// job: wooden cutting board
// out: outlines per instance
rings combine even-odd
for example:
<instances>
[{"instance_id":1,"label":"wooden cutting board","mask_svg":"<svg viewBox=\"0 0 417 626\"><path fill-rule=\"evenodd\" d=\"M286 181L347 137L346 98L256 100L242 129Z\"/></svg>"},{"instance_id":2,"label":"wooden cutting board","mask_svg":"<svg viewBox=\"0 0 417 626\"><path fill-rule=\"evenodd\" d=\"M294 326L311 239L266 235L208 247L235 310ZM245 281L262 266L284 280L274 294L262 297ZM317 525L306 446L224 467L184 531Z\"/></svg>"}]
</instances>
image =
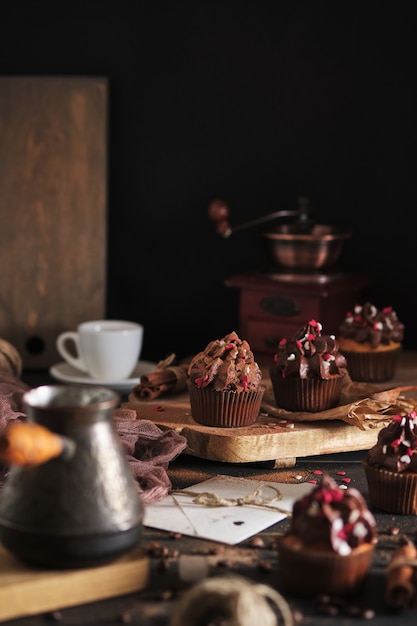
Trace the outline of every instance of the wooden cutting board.
<instances>
[{"instance_id":1,"label":"wooden cutting board","mask_svg":"<svg viewBox=\"0 0 417 626\"><path fill-rule=\"evenodd\" d=\"M19 350L25 369L45 369L60 360L54 344L57 335L64 330L74 329L79 322L103 317L105 312L107 167L107 78L14 76L0 78L0 337L9 341Z\"/></svg>"},{"instance_id":2,"label":"wooden cutting board","mask_svg":"<svg viewBox=\"0 0 417 626\"><path fill-rule=\"evenodd\" d=\"M192 419L189 397L187 393L161 397L153 400L140 401L132 390L123 406L136 411L138 419L150 419L163 429L173 428L187 439L187 453L207 460L234 463L273 461L276 467L293 467L297 459L314 455L366 450L373 446L384 423L362 430L341 420L298 421L289 426L280 425L278 418L274 418L269 415L261 414L253 426L242 428L216 428L200 425ZM402 351L395 378L391 381L376 385L364 383L354 383L348 395L352 396L349 402L365 397L374 392L410 385L417 385L417 351ZM271 406L275 404L270 381L266 379L262 381L266 388L263 405Z\"/></svg>"},{"instance_id":3,"label":"wooden cutting board","mask_svg":"<svg viewBox=\"0 0 417 626\"><path fill-rule=\"evenodd\" d=\"M126 594L141 590L148 586L150 571L150 560L141 547L137 547L111 564L93 568L66 570L56 570L36 569L20 562L0 544L0 621L47 612Z\"/></svg>"},{"instance_id":4,"label":"wooden cutting board","mask_svg":"<svg viewBox=\"0 0 417 626\"><path fill-rule=\"evenodd\" d=\"M155 400L141 401L134 399L131 393L127 402L121 405L125 408L135 410L138 418L151 420L163 429L173 429L185 437L187 441L186 453L201 458L218 462L239 463L274 461L276 467L293 467L299 457L369 449L376 441L380 427L368 430L363 430L339 420L297 422L287 425L282 425L274 418L261 414L253 425L240 428L220 428L203 426L195 422L192 418L188 394L162 397Z\"/></svg>"}]
</instances>

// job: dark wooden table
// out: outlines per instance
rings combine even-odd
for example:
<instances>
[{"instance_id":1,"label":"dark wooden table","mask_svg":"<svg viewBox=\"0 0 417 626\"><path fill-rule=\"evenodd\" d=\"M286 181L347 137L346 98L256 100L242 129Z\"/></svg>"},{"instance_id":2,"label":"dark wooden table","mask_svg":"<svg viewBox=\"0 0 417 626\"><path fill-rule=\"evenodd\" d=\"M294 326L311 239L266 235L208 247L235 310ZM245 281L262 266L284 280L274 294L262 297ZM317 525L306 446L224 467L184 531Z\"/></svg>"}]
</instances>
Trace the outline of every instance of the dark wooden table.
<instances>
[{"instance_id":1,"label":"dark wooden table","mask_svg":"<svg viewBox=\"0 0 417 626\"><path fill-rule=\"evenodd\" d=\"M417 540L417 517L386 514L375 510L379 538L370 573L361 592L348 600L347 608L340 607L336 614L334 608L319 602L317 598L305 599L292 596L281 587L276 546L276 539L288 528L289 519L284 520L266 529L257 536L232 547L221 543L184 536L174 537L168 532L145 528L141 542L151 559L151 573L148 587L143 591L91 604L64 609L47 614L13 620L14 626L38 626L55 623L66 625L119 625L123 623L138 624L142 626L167 626L182 594L199 581L182 580L178 566L180 557L205 557L210 577L237 573L251 581L261 582L279 591L288 603L294 615L294 623L306 625L351 626L370 622L382 626L416 624L417 609L398 612L388 608L384 601L385 569L402 538ZM367 451L358 451L296 459L295 468L275 469L267 463L239 464L224 464L200 459L183 454L170 464L168 472L174 489L181 489L220 474L270 481L287 482L293 476L302 474L306 480L315 477L314 470L320 470L336 477L338 471L343 470L352 481L348 484L357 488L368 498L367 487L361 461ZM417 355L409 352L403 359L401 375L393 385L417 383ZM28 374L25 379L34 385L49 381L47 376ZM357 615L347 614L357 608Z\"/></svg>"}]
</instances>

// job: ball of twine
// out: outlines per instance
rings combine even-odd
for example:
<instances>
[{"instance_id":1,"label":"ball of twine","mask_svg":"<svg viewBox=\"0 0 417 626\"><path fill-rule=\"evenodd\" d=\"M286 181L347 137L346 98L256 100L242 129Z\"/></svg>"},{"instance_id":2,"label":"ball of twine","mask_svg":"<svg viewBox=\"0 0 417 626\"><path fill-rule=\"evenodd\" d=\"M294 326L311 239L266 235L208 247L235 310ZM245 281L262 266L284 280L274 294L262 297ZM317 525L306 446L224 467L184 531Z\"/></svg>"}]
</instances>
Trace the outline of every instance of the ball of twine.
<instances>
[{"instance_id":1,"label":"ball of twine","mask_svg":"<svg viewBox=\"0 0 417 626\"><path fill-rule=\"evenodd\" d=\"M267 585L254 583L240 576L224 576L208 578L198 583L185 592L173 609L170 620L170 626L254 626L258 625L267 626L278 626L277 616L271 605L272 603L278 609L284 626L293 626L294 622L291 610L285 599L276 591Z\"/></svg>"},{"instance_id":2,"label":"ball of twine","mask_svg":"<svg viewBox=\"0 0 417 626\"><path fill-rule=\"evenodd\" d=\"M10 374L16 377L20 377L22 370L22 360L20 355L17 349L10 343L6 340L0 338L0 372Z\"/></svg>"}]
</instances>

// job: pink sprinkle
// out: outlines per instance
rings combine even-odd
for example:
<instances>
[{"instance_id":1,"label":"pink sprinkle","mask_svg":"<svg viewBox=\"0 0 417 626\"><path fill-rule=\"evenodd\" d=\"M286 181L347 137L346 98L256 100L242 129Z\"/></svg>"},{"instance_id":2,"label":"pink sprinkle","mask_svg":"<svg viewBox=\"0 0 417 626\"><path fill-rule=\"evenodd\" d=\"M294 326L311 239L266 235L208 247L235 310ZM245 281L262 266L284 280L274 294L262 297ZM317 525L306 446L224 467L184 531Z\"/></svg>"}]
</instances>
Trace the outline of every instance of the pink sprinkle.
<instances>
[{"instance_id":1,"label":"pink sprinkle","mask_svg":"<svg viewBox=\"0 0 417 626\"><path fill-rule=\"evenodd\" d=\"M321 470L317 469L312 472L317 475L321 475L324 473Z\"/></svg>"},{"instance_id":2,"label":"pink sprinkle","mask_svg":"<svg viewBox=\"0 0 417 626\"><path fill-rule=\"evenodd\" d=\"M343 478L342 477L342 481L346 483L350 483L351 482L351 478L347 477Z\"/></svg>"},{"instance_id":3,"label":"pink sprinkle","mask_svg":"<svg viewBox=\"0 0 417 626\"><path fill-rule=\"evenodd\" d=\"M162 412L166 410L160 405L158 405L153 408L153 411L158 412Z\"/></svg>"},{"instance_id":4,"label":"pink sprinkle","mask_svg":"<svg viewBox=\"0 0 417 626\"><path fill-rule=\"evenodd\" d=\"M344 471L337 471L336 474L342 476L346 475L346 472Z\"/></svg>"},{"instance_id":5,"label":"pink sprinkle","mask_svg":"<svg viewBox=\"0 0 417 626\"><path fill-rule=\"evenodd\" d=\"M317 481L313 479L314 480L309 480L308 483L315 484L317 484Z\"/></svg>"}]
</instances>

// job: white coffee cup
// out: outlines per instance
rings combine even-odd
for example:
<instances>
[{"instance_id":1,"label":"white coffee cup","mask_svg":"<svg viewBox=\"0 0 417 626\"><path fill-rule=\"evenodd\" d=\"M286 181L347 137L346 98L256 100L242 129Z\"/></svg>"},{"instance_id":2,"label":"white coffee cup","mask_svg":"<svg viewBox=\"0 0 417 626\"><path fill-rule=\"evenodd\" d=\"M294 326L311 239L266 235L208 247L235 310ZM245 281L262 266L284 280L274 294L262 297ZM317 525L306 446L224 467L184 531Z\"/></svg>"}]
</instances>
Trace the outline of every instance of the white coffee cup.
<instances>
[{"instance_id":1,"label":"white coffee cup","mask_svg":"<svg viewBox=\"0 0 417 626\"><path fill-rule=\"evenodd\" d=\"M77 327L77 331L65 331L56 338L56 348L65 361L75 368L86 373L93 379L108 381L116 381L128 379L136 366L142 350L144 327L140 324L135 322L119 320L94 320L81 323ZM70 352L67 347L72 342L77 357Z\"/></svg>"}]
</instances>

